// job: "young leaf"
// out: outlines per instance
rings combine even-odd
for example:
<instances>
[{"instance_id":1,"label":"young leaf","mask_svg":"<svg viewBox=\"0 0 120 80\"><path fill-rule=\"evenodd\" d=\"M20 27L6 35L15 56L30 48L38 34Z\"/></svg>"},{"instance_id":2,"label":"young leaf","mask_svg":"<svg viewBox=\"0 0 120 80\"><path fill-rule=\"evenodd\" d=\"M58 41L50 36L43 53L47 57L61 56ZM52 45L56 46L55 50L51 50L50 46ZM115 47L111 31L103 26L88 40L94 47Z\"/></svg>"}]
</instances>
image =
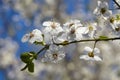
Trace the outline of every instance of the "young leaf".
<instances>
[{"instance_id":1,"label":"young leaf","mask_svg":"<svg viewBox=\"0 0 120 80\"><path fill-rule=\"evenodd\" d=\"M30 55L31 53L35 60L36 58L37 60L37 56L35 52L33 50L32 52L31 50Z\"/></svg>"},{"instance_id":2,"label":"young leaf","mask_svg":"<svg viewBox=\"0 0 120 80\"><path fill-rule=\"evenodd\" d=\"M99 36L99 39L108 39L108 37L106 36Z\"/></svg>"},{"instance_id":3,"label":"young leaf","mask_svg":"<svg viewBox=\"0 0 120 80\"><path fill-rule=\"evenodd\" d=\"M34 44L39 45L40 45L44 46L45 44L45 42L44 41L40 42L35 41Z\"/></svg>"},{"instance_id":4,"label":"young leaf","mask_svg":"<svg viewBox=\"0 0 120 80\"><path fill-rule=\"evenodd\" d=\"M20 57L23 62L26 63L30 62L30 57L29 52L26 52L22 54L21 55Z\"/></svg>"},{"instance_id":5,"label":"young leaf","mask_svg":"<svg viewBox=\"0 0 120 80\"><path fill-rule=\"evenodd\" d=\"M120 14L119 14L117 15L116 16L116 20L120 20Z\"/></svg>"},{"instance_id":6,"label":"young leaf","mask_svg":"<svg viewBox=\"0 0 120 80\"><path fill-rule=\"evenodd\" d=\"M34 72L34 63L32 62L30 63L28 63L28 71L30 72Z\"/></svg>"},{"instance_id":7,"label":"young leaf","mask_svg":"<svg viewBox=\"0 0 120 80\"><path fill-rule=\"evenodd\" d=\"M63 43L62 41L62 45L66 45L70 43L68 41L64 41Z\"/></svg>"}]
</instances>

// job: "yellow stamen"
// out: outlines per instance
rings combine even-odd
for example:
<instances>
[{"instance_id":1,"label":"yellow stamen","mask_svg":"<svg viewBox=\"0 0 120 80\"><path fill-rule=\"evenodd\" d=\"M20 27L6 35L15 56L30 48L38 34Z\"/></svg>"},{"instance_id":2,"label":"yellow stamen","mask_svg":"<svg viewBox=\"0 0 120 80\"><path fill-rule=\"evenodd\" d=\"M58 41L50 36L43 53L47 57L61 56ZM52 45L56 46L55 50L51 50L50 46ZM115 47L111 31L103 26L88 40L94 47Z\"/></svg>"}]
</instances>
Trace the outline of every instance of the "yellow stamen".
<instances>
[{"instance_id":1,"label":"yellow stamen","mask_svg":"<svg viewBox=\"0 0 120 80\"><path fill-rule=\"evenodd\" d=\"M110 23L114 23L115 20L113 16L111 19L110 17Z\"/></svg>"},{"instance_id":2,"label":"yellow stamen","mask_svg":"<svg viewBox=\"0 0 120 80\"><path fill-rule=\"evenodd\" d=\"M89 31L93 31L93 27L91 26L89 26Z\"/></svg>"},{"instance_id":3,"label":"yellow stamen","mask_svg":"<svg viewBox=\"0 0 120 80\"><path fill-rule=\"evenodd\" d=\"M51 26L54 30L56 27L55 23L53 21L53 24Z\"/></svg>"},{"instance_id":4,"label":"yellow stamen","mask_svg":"<svg viewBox=\"0 0 120 80\"><path fill-rule=\"evenodd\" d=\"M91 53L88 53L89 58L90 57L94 57L94 53L93 52L89 52Z\"/></svg>"}]
</instances>

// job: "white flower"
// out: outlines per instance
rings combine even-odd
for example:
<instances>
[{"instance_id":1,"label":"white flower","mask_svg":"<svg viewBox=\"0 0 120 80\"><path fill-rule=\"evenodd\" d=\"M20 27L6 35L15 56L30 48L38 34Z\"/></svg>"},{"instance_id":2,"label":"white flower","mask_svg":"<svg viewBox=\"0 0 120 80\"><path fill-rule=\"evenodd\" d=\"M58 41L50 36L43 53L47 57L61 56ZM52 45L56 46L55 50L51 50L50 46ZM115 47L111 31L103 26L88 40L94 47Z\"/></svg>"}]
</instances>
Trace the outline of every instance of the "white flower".
<instances>
[{"instance_id":1,"label":"white flower","mask_svg":"<svg viewBox=\"0 0 120 80\"><path fill-rule=\"evenodd\" d=\"M108 3L104 1L103 2L99 1L98 2L98 6L94 11L93 13L97 16L100 16L104 18L102 19L105 19L111 15L113 13L109 10Z\"/></svg>"},{"instance_id":2,"label":"white flower","mask_svg":"<svg viewBox=\"0 0 120 80\"><path fill-rule=\"evenodd\" d=\"M52 45L50 45L49 50L47 50L43 59L42 58L42 62L51 62L56 63L61 60L65 57L65 53L64 52L60 46Z\"/></svg>"},{"instance_id":3,"label":"white flower","mask_svg":"<svg viewBox=\"0 0 120 80\"><path fill-rule=\"evenodd\" d=\"M82 34L87 34L88 36L86 37L91 37L92 39L95 35L97 29L98 31L99 27L98 28L97 23L88 23L87 25L86 23L86 27L85 25L86 29L85 32Z\"/></svg>"},{"instance_id":4,"label":"white flower","mask_svg":"<svg viewBox=\"0 0 120 80\"><path fill-rule=\"evenodd\" d=\"M65 41L69 41L78 40L82 39L82 32L83 34L85 30L85 26L84 28L83 26L80 22L79 20L72 20L70 21L65 23L63 27L64 31L62 35L58 37L59 39L60 40Z\"/></svg>"},{"instance_id":5,"label":"white flower","mask_svg":"<svg viewBox=\"0 0 120 80\"><path fill-rule=\"evenodd\" d=\"M22 39L22 42L27 42L27 41L31 43L34 43L35 41L40 42L44 41L43 40L42 32L40 30L36 29L33 30L33 31L29 33L24 35Z\"/></svg>"},{"instance_id":6,"label":"white flower","mask_svg":"<svg viewBox=\"0 0 120 80\"><path fill-rule=\"evenodd\" d=\"M94 50L89 47L85 47L84 49L84 53L85 55L80 56L80 59L88 60L93 61L101 61L103 60L99 57L100 51L98 48L94 48Z\"/></svg>"},{"instance_id":7,"label":"white flower","mask_svg":"<svg viewBox=\"0 0 120 80\"><path fill-rule=\"evenodd\" d=\"M66 27L77 26L81 27L79 26L83 26L80 21L81 20L76 20L78 19L74 20L71 20L67 22L64 24L62 24Z\"/></svg>"},{"instance_id":8,"label":"white flower","mask_svg":"<svg viewBox=\"0 0 120 80\"><path fill-rule=\"evenodd\" d=\"M119 36L120 36L120 21L116 21L116 22L112 28L113 28L113 33Z\"/></svg>"},{"instance_id":9,"label":"white flower","mask_svg":"<svg viewBox=\"0 0 120 80\"><path fill-rule=\"evenodd\" d=\"M63 31L63 30L59 23L52 21L45 21L44 23L43 21L43 26L45 26L45 29L44 27L43 32L49 34L53 36L58 34L59 32Z\"/></svg>"}]
</instances>

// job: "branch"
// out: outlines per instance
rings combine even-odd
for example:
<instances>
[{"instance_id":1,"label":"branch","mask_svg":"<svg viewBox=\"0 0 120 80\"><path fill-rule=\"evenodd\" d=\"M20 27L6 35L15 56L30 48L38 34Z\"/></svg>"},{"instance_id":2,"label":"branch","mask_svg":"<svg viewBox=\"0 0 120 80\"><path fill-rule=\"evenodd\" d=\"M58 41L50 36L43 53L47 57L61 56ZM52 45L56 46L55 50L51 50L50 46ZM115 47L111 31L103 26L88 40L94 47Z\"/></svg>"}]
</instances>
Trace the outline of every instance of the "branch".
<instances>
[{"instance_id":1,"label":"branch","mask_svg":"<svg viewBox=\"0 0 120 80\"><path fill-rule=\"evenodd\" d=\"M44 50L50 47L48 46L50 45L46 45L39 51L38 51L36 55L40 55L38 54L40 53Z\"/></svg>"},{"instance_id":2,"label":"branch","mask_svg":"<svg viewBox=\"0 0 120 80\"><path fill-rule=\"evenodd\" d=\"M120 6L116 0L113 0L113 1L120 9Z\"/></svg>"},{"instance_id":3,"label":"branch","mask_svg":"<svg viewBox=\"0 0 120 80\"><path fill-rule=\"evenodd\" d=\"M90 39L77 41L76 40L74 41L69 42L65 43L53 43L56 45L66 45L79 42L86 42L97 41L95 42L100 41L104 41L115 40L119 40L120 38L120 37L115 37L117 38L107 38L99 39L101 38L95 39Z\"/></svg>"}]
</instances>

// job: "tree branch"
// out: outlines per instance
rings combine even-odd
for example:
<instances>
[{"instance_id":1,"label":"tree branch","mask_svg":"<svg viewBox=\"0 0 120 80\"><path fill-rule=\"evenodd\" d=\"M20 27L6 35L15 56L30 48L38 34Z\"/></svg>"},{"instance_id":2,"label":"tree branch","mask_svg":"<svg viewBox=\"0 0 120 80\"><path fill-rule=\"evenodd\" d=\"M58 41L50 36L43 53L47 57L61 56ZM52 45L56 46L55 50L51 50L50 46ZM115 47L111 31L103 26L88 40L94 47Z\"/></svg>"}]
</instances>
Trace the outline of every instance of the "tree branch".
<instances>
[{"instance_id":1,"label":"tree branch","mask_svg":"<svg viewBox=\"0 0 120 80\"><path fill-rule=\"evenodd\" d=\"M36 55L40 55L38 54L41 53L41 52L49 47L49 45L45 45L40 51L38 51Z\"/></svg>"},{"instance_id":2,"label":"tree branch","mask_svg":"<svg viewBox=\"0 0 120 80\"><path fill-rule=\"evenodd\" d=\"M113 1L120 9L120 6L116 0L113 0Z\"/></svg>"},{"instance_id":3,"label":"tree branch","mask_svg":"<svg viewBox=\"0 0 120 80\"><path fill-rule=\"evenodd\" d=\"M65 43L53 43L56 45L66 45L79 42L86 42L97 41L95 42L100 41L104 41L115 40L119 40L120 38L120 37L115 37L117 38L106 38L100 39L102 38L94 39L90 39L77 41L76 40L74 41L69 42Z\"/></svg>"}]
</instances>

